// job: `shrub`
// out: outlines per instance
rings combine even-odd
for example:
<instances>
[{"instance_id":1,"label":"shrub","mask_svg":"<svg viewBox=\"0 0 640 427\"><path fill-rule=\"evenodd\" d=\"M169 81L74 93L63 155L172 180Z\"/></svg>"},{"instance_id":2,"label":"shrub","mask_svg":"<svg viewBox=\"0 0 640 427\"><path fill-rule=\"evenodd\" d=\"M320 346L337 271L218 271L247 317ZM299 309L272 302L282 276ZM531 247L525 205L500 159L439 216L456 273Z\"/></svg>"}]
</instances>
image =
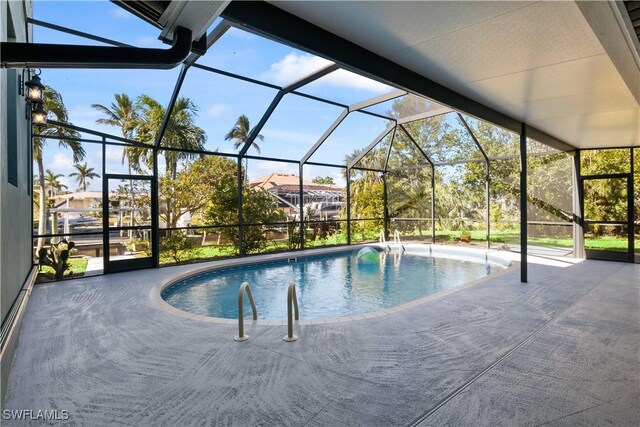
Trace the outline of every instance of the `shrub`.
<instances>
[{"instance_id":1,"label":"shrub","mask_svg":"<svg viewBox=\"0 0 640 427\"><path fill-rule=\"evenodd\" d=\"M50 248L41 248L38 253L39 263L42 267L42 265L51 267L54 271L55 279L59 280L63 278L66 271L69 270L68 277L71 277L73 273L70 269L68 261L71 251L75 245L74 241L68 242L65 238L59 242L51 244Z\"/></svg>"},{"instance_id":2,"label":"shrub","mask_svg":"<svg viewBox=\"0 0 640 427\"><path fill-rule=\"evenodd\" d=\"M179 232L173 232L170 236L166 237L160 244L160 248L161 252L166 253L178 263L180 263L183 258L195 245L193 241L187 238L186 234Z\"/></svg>"}]
</instances>

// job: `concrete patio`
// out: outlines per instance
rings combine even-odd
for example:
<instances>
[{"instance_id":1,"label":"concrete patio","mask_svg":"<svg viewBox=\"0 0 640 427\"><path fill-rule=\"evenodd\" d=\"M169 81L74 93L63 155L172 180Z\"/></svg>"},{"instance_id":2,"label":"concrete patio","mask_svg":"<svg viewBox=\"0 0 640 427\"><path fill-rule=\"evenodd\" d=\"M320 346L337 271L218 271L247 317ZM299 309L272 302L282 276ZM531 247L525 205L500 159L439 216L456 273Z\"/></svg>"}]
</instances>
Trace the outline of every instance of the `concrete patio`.
<instances>
[{"instance_id":1,"label":"concrete patio","mask_svg":"<svg viewBox=\"0 0 640 427\"><path fill-rule=\"evenodd\" d=\"M530 284L520 283L517 268L410 309L367 320L297 326L298 342L284 343L285 327L245 325L251 340L243 343L233 342L236 325L211 323L177 317L153 305L148 294L159 281L194 267L185 266L103 276L35 286L26 314L10 379L5 409L69 410L69 425L304 425L309 426L464 425L638 425L640 413L640 265L594 261L532 259L529 269ZM5 425L26 425L22 421Z\"/></svg>"}]
</instances>

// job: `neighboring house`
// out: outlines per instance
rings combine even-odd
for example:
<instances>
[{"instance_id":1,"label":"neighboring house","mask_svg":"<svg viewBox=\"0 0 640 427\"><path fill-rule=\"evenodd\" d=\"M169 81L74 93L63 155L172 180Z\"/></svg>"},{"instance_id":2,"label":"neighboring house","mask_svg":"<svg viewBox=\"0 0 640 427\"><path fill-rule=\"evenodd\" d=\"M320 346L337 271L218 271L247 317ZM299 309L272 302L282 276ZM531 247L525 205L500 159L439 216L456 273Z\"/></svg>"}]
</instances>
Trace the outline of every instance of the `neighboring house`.
<instances>
[{"instance_id":1,"label":"neighboring house","mask_svg":"<svg viewBox=\"0 0 640 427\"><path fill-rule=\"evenodd\" d=\"M292 174L287 174L271 173L271 174L249 181L249 188L260 189L266 191L276 200L278 207L284 211L288 216L294 217L298 217L300 208L300 178ZM340 213L343 203L343 188L335 185L319 184L303 180L302 196L304 208L306 212L311 212L314 218L331 219L335 217Z\"/></svg>"},{"instance_id":2,"label":"neighboring house","mask_svg":"<svg viewBox=\"0 0 640 427\"><path fill-rule=\"evenodd\" d=\"M86 212L101 212L102 208L102 191L81 191L79 192L55 195L49 199L53 201L53 209L69 209L69 217L77 217Z\"/></svg>"}]
</instances>

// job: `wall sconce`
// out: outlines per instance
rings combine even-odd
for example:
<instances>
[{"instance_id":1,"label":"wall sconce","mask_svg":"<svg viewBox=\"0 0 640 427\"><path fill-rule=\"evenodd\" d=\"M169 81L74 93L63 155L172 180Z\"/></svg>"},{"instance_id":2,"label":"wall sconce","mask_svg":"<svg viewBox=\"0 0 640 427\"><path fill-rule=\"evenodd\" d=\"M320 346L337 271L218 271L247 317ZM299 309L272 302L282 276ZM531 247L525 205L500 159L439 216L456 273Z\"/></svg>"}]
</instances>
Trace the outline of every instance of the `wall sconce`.
<instances>
[{"instance_id":1,"label":"wall sconce","mask_svg":"<svg viewBox=\"0 0 640 427\"><path fill-rule=\"evenodd\" d=\"M31 112L32 118L32 124L40 131L46 128L47 122L47 113L44 109L42 105L38 104L35 108L33 108Z\"/></svg>"},{"instance_id":2,"label":"wall sconce","mask_svg":"<svg viewBox=\"0 0 640 427\"><path fill-rule=\"evenodd\" d=\"M47 120L46 119L47 113L43 108L45 92L45 86L41 83L41 79L39 78L40 70L23 69L21 78L19 80L19 94L25 96L26 104L25 118L27 119L31 116L32 123L39 131L46 127ZM25 72L30 79L25 82Z\"/></svg>"}]
</instances>

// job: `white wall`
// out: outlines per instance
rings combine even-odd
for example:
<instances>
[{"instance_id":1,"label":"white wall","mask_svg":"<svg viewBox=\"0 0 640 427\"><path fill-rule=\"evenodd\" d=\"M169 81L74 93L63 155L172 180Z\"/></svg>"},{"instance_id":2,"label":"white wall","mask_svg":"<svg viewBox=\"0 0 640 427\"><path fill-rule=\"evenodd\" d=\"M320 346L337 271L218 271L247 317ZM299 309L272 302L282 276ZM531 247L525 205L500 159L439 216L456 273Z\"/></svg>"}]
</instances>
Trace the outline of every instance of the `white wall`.
<instances>
[{"instance_id":1,"label":"white wall","mask_svg":"<svg viewBox=\"0 0 640 427\"><path fill-rule=\"evenodd\" d=\"M30 184L32 181L30 163L30 146L28 122L25 117L25 107L24 98L18 94L18 77L21 73L20 69L0 69L0 312L3 324L32 267L32 232ZM32 15L31 1L14 1L0 0L0 38L1 42L27 41L25 14ZM17 318L13 321L3 325L3 329L14 326L15 333L10 334L2 349L0 360L0 409L3 409L10 369L15 351L21 318ZM15 183L9 183L10 170L14 171ZM15 148L10 155L9 145Z\"/></svg>"},{"instance_id":2,"label":"white wall","mask_svg":"<svg viewBox=\"0 0 640 427\"><path fill-rule=\"evenodd\" d=\"M3 322L31 268L31 232L31 197L28 192L31 180L29 162L29 145L28 124L25 118L25 109L24 98L17 94L17 77L23 71L19 69L10 70L0 69L1 94L0 99L0 307ZM25 2L0 0L0 37L2 41L26 41L26 36L24 10ZM17 187L8 182L9 166L9 138L12 133L17 140ZM30 13L31 2L27 2L28 13ZM12 97L18 101L9 105ZM12 126L16 130L13 133L9 131ZM11 124L6 121L14 117ZM15 73L14 79L9 73ZM7 84L14 80L16 84Z\"/></svg>"}]
</instances>

